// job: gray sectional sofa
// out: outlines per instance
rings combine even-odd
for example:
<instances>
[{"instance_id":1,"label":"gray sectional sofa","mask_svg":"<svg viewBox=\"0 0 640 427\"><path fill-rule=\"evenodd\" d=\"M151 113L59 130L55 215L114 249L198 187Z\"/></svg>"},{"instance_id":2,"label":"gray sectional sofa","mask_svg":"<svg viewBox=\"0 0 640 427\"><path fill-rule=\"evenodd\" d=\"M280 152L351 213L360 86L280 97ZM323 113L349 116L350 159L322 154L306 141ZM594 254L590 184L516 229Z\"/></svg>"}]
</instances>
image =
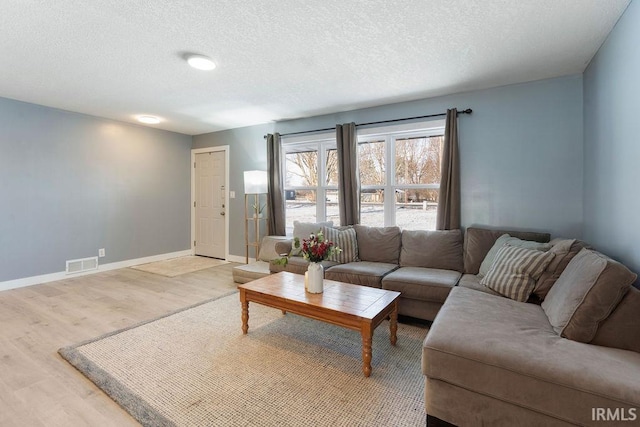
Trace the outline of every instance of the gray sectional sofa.
<instances>
[{"instance_id":1,"label":"gray sectional sofa","mask_svg":"<svg viewBox=\"0 0 640 427\"><path fill-rule=\"evenodd\" d=\"M432 321L456 285L492 292L479 284L475 276L482 261L503 231L478 228L468 228L464 240L460 230L437 231L419 231L401 230L397 227L372 227L355 225L358 251L357 260L341 264L330 261L323 262L327 279L397 291L402 293L399 302L399 314ZM286 265L270 264L271 273L283 271L304 274L309 263L299 256L290 256ZM509 231L511 236L525 240L548 242L551 236L547 233ZM291 240L277 243L275 248L277 253L286 254L291 252Z\"/></svg>"},{"instance_id":2,"label":"gray sectional sofa","mask_svg":"<svg viewBox=\"0 0 640 427\"><path fill-rule=\"evenodd\" d=\"M359 250L358 259L343 263L325 261L325 278L400 291L399 314L434 321L423 344L422 371L425 377L425 405L428 425L495 426L640 425L640 291L632 286L637 276L620 264L590 249L586 243L570 239L550 239L550 234L468 227L463 237L460 231L400 231L397 227L379 228L355 226ZM508 244L552 253L535 283L535 287L526 302L510 299L484 284L488 269L500 255L500 239L520 238ZM287 266L270 264L271 272L286 270L303 274L307 263L300 257L291 257ZM291 242L278 242L276 252L289 252Z\"/></svg>"}]
</instances>

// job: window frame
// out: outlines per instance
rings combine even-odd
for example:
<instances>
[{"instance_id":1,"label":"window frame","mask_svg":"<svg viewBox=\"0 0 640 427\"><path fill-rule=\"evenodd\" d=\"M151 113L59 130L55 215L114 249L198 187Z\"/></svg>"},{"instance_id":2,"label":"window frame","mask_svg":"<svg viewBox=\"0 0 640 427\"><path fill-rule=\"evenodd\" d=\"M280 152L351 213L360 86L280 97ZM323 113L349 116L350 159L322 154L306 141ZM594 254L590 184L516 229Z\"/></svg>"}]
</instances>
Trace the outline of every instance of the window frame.
<instances>
[{"instance_id":1,"label":"window frame","mask_svg":"<svg viewBox=\"0 0 640 427\"><path fill-rule=\"evenodd\" d=\"M322 222L327 220L327 191L339 191L338 185L327 185L327 178L326 163L329 150L337 149L335 134L327 132L305 135L286 136L282 138L282 159L284 183L284 191L309 191L316 191L316 203L315 222ZM400 184L396 182L395 160L397 140L411 138L427 138L444 135L445 120L431 120L377 127L373 127L358 129L357 140L359 145L363 143L384 140L385 185L364 185L360 182L361 195L363 190L375 190L379 189L384 191L383 215L384 226L396 226L396 199L395 194L397 189L429 189L436 190L440 189L440 183L420 184ZM287 154L293 153L286 148L299 145L314 146L317 153L318 186L287 185ZM362 216L362 203L359 210ZM287 210L285 205L285 224Z\"/></svg>"},{"instance_id":2,"label":"window frame","mask_svg":"<svg viewBox=\"0 0 640 427\"><path fill-rule=\"evenodd\" d=\"M358 147L362 143L379 141L384 140L385 148L385 185L366 185L360 184L361 194L365 190L375 190L380 189L384 191L384 201L383 206L385 227L396 225L396 203L395 192L399 189L440 189L440 183L426 184L397 184L396 179L395 163L396 143L397 139L418 138L428 138L444 135L445 120L435 120L431 121L383 127L371 128L358 132ZM359 212L362 216L362 204Z\"/></svg>"},{"instance_id":3,"label":"window frame","mask_svg":"<svg viewBox=\"0 0 640 427\"><path fill-rule=\"evenodd\" d=\"M338 185L327 185L327 172L325 169L329 150L337 150L337 145L335 133L322 133L317 134L298 136L282 137L282 159L284 183L283 187L286 195L286 191L316 191L316 222L323 222L327 220L326 209L327 205L326 201L327 195L327 191L338 191ZM287 155L292 153L286 149L293 146L309 146L314 144L318 154L317 156L318 186L287 186ZM285 204L285 224L287 211Z\"/></svg>"}]
</instances>

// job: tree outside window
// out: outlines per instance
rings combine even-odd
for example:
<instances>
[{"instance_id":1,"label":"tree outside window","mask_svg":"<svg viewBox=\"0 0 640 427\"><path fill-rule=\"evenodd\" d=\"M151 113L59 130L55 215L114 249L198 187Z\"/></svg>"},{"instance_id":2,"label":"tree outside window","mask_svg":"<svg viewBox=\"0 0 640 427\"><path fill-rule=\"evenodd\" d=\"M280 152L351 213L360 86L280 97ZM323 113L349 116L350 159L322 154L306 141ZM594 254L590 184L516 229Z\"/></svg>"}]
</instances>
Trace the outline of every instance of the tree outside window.
<instances>
[{"instance_id":1,"label":"tree outside window","mask_svg":"<svg viewBox=\"0 0 640 427\"><path fill-rule=\"evenodd\" d=\"M309 140L291 143L283 142L283 148L285 159L285 204L286 226L288 235L293 231L293 221L308 222L334 221L339 224L338 196L337 181L338 181L337 156L335 139Z\"/></svg>"},{"instance_id":2,"label":"tree outside window","mask_svg":"<svg viewBox=\"0 0 640 427\"><path fill-rule=\"evenodd\" d=\"M444 128L440 126L420 131L414 130L359 137L358 148L358 164L361 188L361 224L379 226L397 225L404 229L435 229ZM283 142L285 160L286 232L291 233L293 229L293 221L311 222L332 221L339 224L338 171L337 153L335 139L331 137Z\"/></svg>"}]
</instances>

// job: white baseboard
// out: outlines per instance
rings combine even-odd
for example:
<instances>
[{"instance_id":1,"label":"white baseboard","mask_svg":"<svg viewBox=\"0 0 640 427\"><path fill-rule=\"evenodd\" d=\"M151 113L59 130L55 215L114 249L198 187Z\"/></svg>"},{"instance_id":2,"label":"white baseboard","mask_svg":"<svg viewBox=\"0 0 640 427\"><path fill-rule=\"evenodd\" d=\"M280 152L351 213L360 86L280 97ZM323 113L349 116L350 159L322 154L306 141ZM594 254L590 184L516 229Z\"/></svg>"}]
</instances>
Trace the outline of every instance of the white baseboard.
<instances>
[{"instance_id":1,"label":"white baseboard","mask_svg":"<svg viewBox=\"0 0 640 427\"><path fill-rule=\"evenodd\" d=\"M226 259L227 261L234 262L238 263L245 264L246 259L244 256L240 256L232 255L229 254ZM253 258L249 258L249 263L253 262L256 260Z\"/></svg>"},{"instance_id":2,"label":"white baseboard","mask_svg":"<svg viewBox=\"0 0 640 427\"><path fill-rule=\"evenodd\" d=\"M0 291L13 289L40 284L76 277L112 270L129 267L137 265L191 255L193 254L192 249L187 250L162 254L146 257L99 265L98 269L72 274L68 274L65 272L60 272L0 282Z\"/></svg>"}]
</instances>

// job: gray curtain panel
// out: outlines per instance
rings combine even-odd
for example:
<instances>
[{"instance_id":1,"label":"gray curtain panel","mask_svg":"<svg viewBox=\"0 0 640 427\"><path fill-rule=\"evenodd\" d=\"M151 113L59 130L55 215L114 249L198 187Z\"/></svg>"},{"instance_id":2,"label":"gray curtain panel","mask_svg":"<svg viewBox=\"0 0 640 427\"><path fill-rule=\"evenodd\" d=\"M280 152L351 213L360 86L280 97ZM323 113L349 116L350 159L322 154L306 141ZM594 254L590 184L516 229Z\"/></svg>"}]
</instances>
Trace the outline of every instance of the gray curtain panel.
<instances>
[{"instance_id":1,"label":"gray curtain panel","mask_svg":"<svg viewBox=\"0 0 640 427\"><path fill-rule=\"evenodd\" d=\"M461 220L460 169L458 143L457 118L457 109L447 109L441 169L441 176L436 226L436 230L442 230L459 229Z\"/></svg>"},{"instance_id":2,"label":"gray curtain panel","mask_svg":"<svg viewBox=\"0 0 640 427\"><path fill-rule=\"evenodd\" d=\"M357 164L357 143L356 126L354 122L341 125L336 125L336 134L338 165L338 183L340 203L339 202L340 221L342 226L359 224L360 220L360 191L359 178Z\"/></svg>"},{"instance_id":3,"label":"gray curtain panel","mask_svg":"<svg viewBox=\"0 0 640 427\"><path fill-rule=\"evenodd\" d=\"M282 236L286 235L283 177L281 161L281 138L279 134L267 134L268 190L267 216L268 226L268 233L271 235L278 235Z\"/></svg>"}]
</instances>

